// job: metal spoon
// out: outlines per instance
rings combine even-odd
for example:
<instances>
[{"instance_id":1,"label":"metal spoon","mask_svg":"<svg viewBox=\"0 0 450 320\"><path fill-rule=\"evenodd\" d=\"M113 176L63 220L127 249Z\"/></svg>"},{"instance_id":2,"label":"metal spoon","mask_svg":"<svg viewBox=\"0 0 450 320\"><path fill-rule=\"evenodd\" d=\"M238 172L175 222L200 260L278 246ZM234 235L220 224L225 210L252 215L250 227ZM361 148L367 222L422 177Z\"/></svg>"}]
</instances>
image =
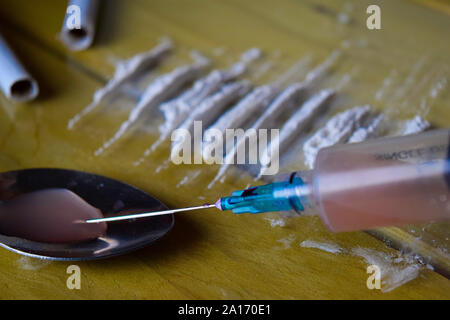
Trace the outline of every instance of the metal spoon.
<instances>
[{"instance_id":1,"label":"metal spoon","mask_svg":"<svg viewBox=\"0 0 450 320\"><path fill-rule=\"evenodd\" d=\"M157 199L130 185L106 177L73 170L53 169L30 169L0 173L0 202L25 193L46 189L63 188L71 190L93 206L99 209L108 217L123 215L124 211L137 209L141 212L150 212L167 210L166 206ZM0 234L0 246L17 253L28 256L43 259L65 261L93 260L120 255L146 246L161 238L170 231L174 224L174 218L172 214L168 214L135 220L128 220L108 225L107 234L95 240L73 244L52 244L36 242L15 237L11 237Z\"/></svg>"}]
</instances>

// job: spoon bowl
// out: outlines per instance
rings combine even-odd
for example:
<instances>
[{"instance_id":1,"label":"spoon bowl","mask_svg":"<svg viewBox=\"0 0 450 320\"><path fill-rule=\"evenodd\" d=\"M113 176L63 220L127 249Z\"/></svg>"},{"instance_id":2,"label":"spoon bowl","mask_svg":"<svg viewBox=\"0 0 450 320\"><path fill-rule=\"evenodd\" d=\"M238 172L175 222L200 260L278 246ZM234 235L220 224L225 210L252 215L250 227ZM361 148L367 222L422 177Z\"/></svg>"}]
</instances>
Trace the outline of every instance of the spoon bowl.
<instances>
[{"instance_id":1,"label":"spoon bowl","mask_svg":"<svg viewBox=\"0 0 450 320\"><path fill-rule=\"evenodd\" d=\"M167 210L166 206L157 199L142 191L132 186L110 178L74 170L54 169L27 169L23 170L0 173L0 203L26 193L49 189L68 189L82 198L91 205L101 210L105 217L113 217L129 212L137 213ZM0 246L17 253L36 258L60 261L76 261L102 259L127 253L139 249L156 241L168 233L174 225L174 216L170 214L135 220L123 221L109 225L105 235L94 240L71 244L65 244L42 243L0 234Z\"/></svg>"}]
</instances>

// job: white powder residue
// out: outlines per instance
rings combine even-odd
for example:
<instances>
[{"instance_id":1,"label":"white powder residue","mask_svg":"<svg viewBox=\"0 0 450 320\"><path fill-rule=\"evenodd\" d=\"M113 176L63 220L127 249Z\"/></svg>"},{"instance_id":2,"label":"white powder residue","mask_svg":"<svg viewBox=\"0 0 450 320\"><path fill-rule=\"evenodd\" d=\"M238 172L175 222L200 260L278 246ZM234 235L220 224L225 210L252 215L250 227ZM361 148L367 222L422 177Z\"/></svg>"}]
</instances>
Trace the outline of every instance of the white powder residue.
<instances>
[{"instance_id":1,"label":"white powder residue","mask_svg":"<svg viewBox=\"0 0 450 320\"><path fill-rule=\"evenodd\" d=\"M341 91L351 83L353 75L351 74L344 74L333 87L334 90L337 91ZM356 71L351 72L354 73L356 73Z\"/></svg>"},{"instance_id":2,"label":"white powder residue","mask_svg":"<svg viewBox=\"0 0 450 320\"><path fill-rule=\"evenodd\" d=\"M50 261L31 258L29 257L24 256L15 261L19 268L24 269L22 270L34 271L38 270L50 264Z\"/></svg>"},{"instance_id":3,"label":"white powder residue","mask_svg":"<svg viewBox=\"0 0 450 320\"><path fill-rule=\"evenodd\" d=\"M424 263L420 257L411 254L407 254L400 252L389 254L372 249L359 247L351 250L351 254L363 258L368 265L375 265L380 269L381 277L381 291L384 293L389 292L414 279L418 276L421 270L425 268L433 270L432 266ZM318 249L335 254L345 253L347 251L335 244L326 242L320 242L309 240L305 240L300 245L301 247Z\"/></svg>"},{"instance_id":4,"label":"white powder residue","mask_svg":"<svg viewBox=\"0 0 450 320\"><path fill-rule=\"evenodd\" d=\"M314 87L324 78L331 68L336 62L341 55L341 52L338 50L334 50L323 62L307 73L303 82L305 86L309 89ZM303 74L305 69L308 65L311 57L305 57L297 62L284 73L274 84L274 85L278 87L283 87L286 83L290 83L294 81L299 81L298 77Z\"/></svg>"},{"instance_id":5,"label":"white powder residue","mask_svg":"<svg viewBox=\"0 0 450 320\"><path fill-rule=\"evenodd\" d=\"M257 106L262 109L268 108L266 110L251 128L257 130L261 128L270 128L268 127L262 127L270 122L269 121L281 113L285 106L290 102L293 97L292 90L293 86L285 90L288 90L289 94L282 94L282 99L276 98L274 102L268 106L268 105L275 96L278 87L272 86L263 86L252 91L240 104L244 110L247 103L251 106ZM234 162L234 158L240 148L245 144L248 137L244 137L235 144L231 150L227 150L223 164L215 177L208 186L208 190L212 188L216 182L225 178L225 174L230 166ZM205 146L203 153L207 160L208 159L207 148ZM265 95L258 94L258 89L264 91ZM267 87L272 89L263 89ZM302 88L297 90L303 90Z\"/></svg>"},{"instance_id":6,"label":"white powder residue","mask_svg":"<svg viewBox=\"0 0 450 320\"><path fill-rule=\"evenodd\" d=\"M342 24L348 24L351 20L350 16L348 14L344 13L339 13L337 17L338 22Z\"/></svg>"},{"instance_id":7,"label":"white powder residue","mask_svg":"<svg viewBox=\"0 0 450 320\"><path fill-rule=\"evenodd\" d=\"M268 165L262 167L258 176L259 177L265 174L268 166L273 161L269 158L273 156L277 157L285 152L295 139L298 139L305 130L309 128L317 115L321 113L330 106L330 100L334 97L335 93L333 90L323 90L309 99L295 112L283 126L280 131L279 139L279 143L270 143L263 154L265 158L270 160L266 162Z\"/></svg>"},{"instance_id":8,"label":"white powder residue","mask_svg":"<svg viewBox=\"0 0 450 320\"><path fill-rule=\"evenodd\" d=\"M241 61L245 64L248 64L262 57L262 53L261 49L257 48L253 48L243 53L241 57Z\"/></svg>"},{"instance_id":9,"label":"white powder residue","mask_svg":"<svg viewBox=\"0 0 450 320\"><path fill-rule=\"evenodd\" d=\"M276 218L269 218L267 217L263 219L266 220L270 222L271 227L285 227L286 225L286 219L282 217Z\"/></svg>"},{"instance_id":10,"label":"white powder residue","mask_svg":"<svg viewBox=\"0 0 450 320\"><path fill-rule=\"evenodd\" d=\"M160 165L156 168L155 172L158 173L159 173L163 170L167 169L169 167L170 163L170 159L165 160L161 165ZM141 162L140 161L137 163L134 164L137 165Z\"/></svg>"},{"instance_id":11,"label":"white powder residue","mask_svg":"<svg viewBox=\"0 0 450 320\"><path fill-rule=\"evenodd\" d=\"M273 68L274 63L271 61L267 61L265 62L256 68L256 70L251 74L252 79L259 79L270 70Z\"/></svg>"},{"instance_id":12,"label":"white powder residue","mask_svg":"<svg viewBox=\"0 0 450 320\"><path fill-rule=\"evenodd\" d=\"M402 129L401 135L407 135L420 133L426 130L430 127L430 123L419 116L416 116L416 117L410 120L405 121L405 122Z\"/></svg>"},{"instance_id":13,"label":"white powder residue","mask_svg":"<svg viewBox=\"0 0 450 320\"><path fill-rule=\"evenodd\" d=\"M228 50L226 47L217 47L219 48L214 48L212 52L214 56L220 57L224 55Z\"/></svg>"},{"instance_id":14,"label":"white powder residue","mask_svg":"<svg viewBox=\"0 0 450 320\"><path fill-rule=\"evenodd\" d=\"M428 106L429 102L428 101L429 95L421 93L431 84L433 86L433 82L436 77L436 74L439 74L440 70L432 69L420 77L420 81L417 81L414 86L414 91L410 92L406 97L402 99L402 101L397 103L401 106L396 108L411 108L412 105L417 105L417 102L420 101L420 108L416 111L420 112L417 114L426 115L429 110Z\"/></svg>"},{"instance_id":15,"label":"white powder residue","mask_svg":"<svg viewBox=\"0 0 450 320\"><path fill-rule=\"evenodd\" d=\"M315 68L315 69L308 73L305 79L305 82L311 87L315 86L326 74L329 70L336 62L341 55L341 52L338 50L334 50L326 59L325 61Z\"/></svg>"},{"instance_id":16,"label":"white powder residue","mask_svg":"<svg viewBox=\"0 0 450 320\"><path fill-rule=\"evenodd\" d=\"M240 75L240 72L232 72L235 70L225 71L214 70L206 77L199 80L194 83L193 87L186 91L179 97L171 101L162 104L159 109L163 113L165 120L163 124L159 127L161 134L160 138L153 144L149 151L149 152L154 150L163 142L168 138L173 130L184 121L191 111L207 97L215 92L226 82Z\"/></svg>"},{"instance_id":17,"label":"white powder residue","mask_svg":"<svg viewBox=\"0 0 450 320\"><path fill-rule=\"evenodd\" d=\"M239 128L248 118L264 109L271 102L278 92L276 88L270 85L264 85L256 88L243 99L235 106L223 114L210 128L224 131L228 128Z\"/></svg>"},{"instance_id":18,"label":"white powder residue","mask_svg":"<svg viewBox=\"0 0 450 320\"><path fill-rule=\"evenodd\" d=\"M422 57L421 59L414 64L410 72L401 86L397 88L394 92L392 96L389 100L393 102L397 102L403 100L411 90L414 90L418 81L417 78L425 63L427 59L426 57Z\"/></svg>"},{"instance_id":19,"label":"white powder residue","mask_svg":"<svg viewBox=\"0 0 450 320\"><path fill-rule=\"evenodd\" d=\"M283 244L284 248L287 249L291 248L292 241L293 242L294 242L296 237L295 236L294 234L290 234L288 237L277 240L279 243Z\"/></svg>"},{"instance_id":20,"label":"white powder residue","mask_svg":"<svg viewBox=\"0 0 450 320\"><path fill-rule=\"evenodd\" d=\"M349 24L351 21L351 14L353 10L353 7L351 3L345 3L343 10L337 14L337 21L342 24Z\"/></svg>"},{"instance_id":21,"label":"white powder residue","mask_svg":"<svg viewBox=\"0 0 450 320\"><path fill-rule=\"evenodd\" d=\"M340 50L335 50L319 65L308 73L302 83L294 83L288 86L267 108L263 113L250 128L255 130L272 128L279 115L283 112L289 111L293 104L300 104L305 97L308 90L318 84L341 55ZM230 167L237 153L248 140L248 136L245 136L236 143L232 149L227 151L223 164L220 168L216 176L207 187L211 189L217 181L224 181L226 173ZM302 73L302 70L306 67L311 58L307 57L302 59L293 66L282 76L275 82L274 87L280 87L284 83L290 81L292 77L297 76Z\"/></svg>"},{"instance_id":22,"label":"white powder residue","mask_svg":"<svg viewBox=\"0 0 450 320\"><path fill-rule=\"evenodd\" d=\"M127 60L119 62L116 67L115 73L112 79L108 81L105 87L96 91L94 95L93 100L86 108L72 118L68 123L68 129L70 130L74 128L75 124L88 114L97 108L100 103L106 99L111 97L118 93L119 89L126 83L141 72L157 64L172 50L173 46L172 42L168 39L164 39L160 44L150 51L138 54Z\"/></svg>"},{"instance_id":23,"label":"white powder residue","mask_svg":"<svg viewBox=\"0 0 450 320\"><path fill-rule=\"evenodd\" d=\"M375 95L376 99L378 100L382 100L386 95L388 91L392 89L392 85L395 77L396 78L398 76L398 72L396 70L392 70L388 76L383 81L382 87L379 89L377 91Z\"/></svg>"},{"instance_id":24,"label":"white powder residue","mask_svg":"<svg viewBox=\"0 0 450 320\"><path fill-rule=\"evenodd\" d=\"M195 121L201 121L203 126L208 126L216 119L217 119L227 106L243 97L251 88L249 81L241 81L224 85L218 92L204 100L198 107L193 110L180 126L178 129L182 129L191 133L191 138L194 128ZM172 143L171 155L176 155L181 151L183 143L183 138Z\"/></svg>"},{"instance_id":25,"label":"white powder residue","mask_svg":"<svg viewBox=\"0 0 450 320\"><path fill-rule=\"evenodd\" d=\"M281 88L290 83L294 81L298 81L300 76L304 75L307 72L311 58L310 56L306 56L295 63L285 71L282 75L278 77L274 83L272 85L276 87Z\"/></svg>"},{"instance_id":26,"label":"white powder residue","mask_svg":"<svg viewBox=\"0 0 450 320\"><path fill-rule=\"evenodd\" d=\"M277 120L283 113L288 112L296 107L306 98L307 90L307 85L303 83L294 83L285 88L281 93L269 106L264 112L256 121L251 127L253 129L258 130L262 128L266 128L268 129L273 128Z\"/></svg>"},{"instance_id":27,"label":"white powder residue","mask_svg":"<svg viewBox=\"0 0 450 320\"><path fill-rule=\"evenodd\" d=\"M433 85L430 89L429 96L432 98L437 98L442 91L446 88L448 83L447 78L443 77L445 78L442 78Z\"/></svg>"},{"instance_id":28,"label":"white powder residue","mask_svg":"<svg viewBox=\"0 0 450 320\"><path fill-rule=\"evenodd\" d=\"M364 258L364 259L368 265L376 265L380 269L381 275L381 291L385 293L389 292L410 281L416 278L423 266L417 262L416 258L410 255L400 253L396 254L388 254L376 251L376 250L365 248L356 248L352 250L352 254Z\"/></svg>"},{"instance_id":29,"label":"white powder residue","mask_svg":"<svg viewBox=\"0 0 450 320\"><path fill-rule=\"evenodd\" d=\"M256 88L246 96L232 108L225 112L209 129L214 130L218 130L224 134L226 129L237 128L241 128L241 126L251 118L257 116L262 113L265 108L269 105L278 92L276 87L269 85L265 85ZM206 139L204 141L202 154L205 161L211 161L211 151L215 147L213 142L208 143Z\"/></svg>"},{"instance_id":30,"label":"white powder residue","mask_svg":"<svg viewBox=\"0 0 450 320\"><path fill-rule=\"evenodd\" d=\"M347 143L357 143L365 141L369 139L378 137L383 126L383 121L386 117L382 114L380 114L371 121L368 126L364 127L361 127L356 130L349 139Z\"/></svg>"},{"instance_id":31,"label":"white powder residue","mask_svg":"<svg viewBox=\"0 0 450 320\"><path fill-rule=\"evenodd\" d=\"M303 147L306 165L310 168L313 168L316 157L320 149L341 143L345 143L356 129L359 128L363 120L367 117L371 110L371 106L367 106L357 107L340 113L329 120L323 128L319 130L307 141L305 143Z\"/></svg>"},{"instance_id":32,"label":"white powder residue","mask_svg":"<svg viewBox=\"0 0 450 320\"><path fill-rule=\"evenodd\" d=\"M163 114L165 119L164 123L159 128L161 134L158 140L148 149L144 152L144 157L146 157L164 142L178 126L182 123L192 110L198 106L203 100L218 90L221 86L227 82L237 78L246 72L250 63L261 57L261 51L257 48L253 48L243 53L240 61L236 63L228 70L213 70L210 74L203 78L196 81L193 86L177 98L171 101L162 104L159 108Z\"/></svg>"},{"instance_id":33,"label":"white powder residue","mask_svg":"<svg viewBox=\"0 0 450 320\"><path fill-rule=\"evenodd\" d=\"M204 57L196 56L196 62L191 65L184 66L177 68L170 73L162 76L158 78L148 86L137 105L130 112L128 120L124 122L114 136L103 144L95 153L96 157L102 153L113 144L121 138L140 117L144 110L156 107L173 96L188 83L198 78L203 71L209 66L210 61Z\"/></svg>"},{"instance_id":34,"label":"white powder residue","mask_svg":"<svg viewBox=\"0 0 450 320\"><path fill-rule=\"evenodd\" d=\"M176 186L176 188L179 188L184 185L188 183L193 181L194 180L200 175L202 171L201 170L197 170L197 171L192 172L186 175Z\"/></svg>"},{"instance_id":35,"label":"white powder residue","mask_svg":"<svg viewBox=\"0 0 450 320\"><path fill-rule=\"evenodd\" d=\"M300 245L301 247L308 248L313 248L322 250L327 252L336 254L337 253L342 253L343 249L339 246L335 244L323 242L318 242L310 240L304 240Z\"/></svg>"}]
</instances>

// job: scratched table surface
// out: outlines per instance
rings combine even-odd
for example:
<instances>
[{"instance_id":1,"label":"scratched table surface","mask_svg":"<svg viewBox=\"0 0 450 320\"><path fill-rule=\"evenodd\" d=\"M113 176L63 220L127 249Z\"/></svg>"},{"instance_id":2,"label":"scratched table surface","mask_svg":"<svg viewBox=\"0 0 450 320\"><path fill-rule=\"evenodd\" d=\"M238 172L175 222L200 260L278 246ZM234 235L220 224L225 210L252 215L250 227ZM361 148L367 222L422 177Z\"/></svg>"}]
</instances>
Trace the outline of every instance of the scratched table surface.
<instances>
[{"instance_id":1,"label":"scratched table surface","mask_svg":"<svg viewBox=\"0 0 450 320\"><path fill-rule=\"evenodd\" d=\"M370 104L378 110L389 110L389 117L408 119L419 113L436 127L450 127L450 97L448 89L432 95L430 85L448 79L450 60L450 5L444 1L338 1L251 0L241 1L109 0L103 5L95 47L83 52L74 53L65 49L57 38L65 11L65 1L45 0L34 2L23 0L1 0L0 5L0 27L2 33L40 84L42 93L38 100L30 104L13 105L0 94L0 171L42 167L70 168L100 174L130 183L155 196L173 208L204 203L254 181L248 174L240 173L207 191L207 186L218 170L215 166L174 166L156 173L156 169L167 156L168 148L163 148L139 166L132 165L157 137L154 122L135 131L131 137L97 158L93 153L123 122L131 105L130 101L103 107L72 131L67 130L67 121L89 103L95 90L103 86L114 73L114 61L127 58L156 45L162 36L170 36L176 44L175 54L155 72L162 73L188 60L188 50L195 49L211 57L217 67L227 65L248 48L259 47L278 63L275 69L255 81L267 81L304 56L318 64L334 50L342 50L343 56L333 72L335 76L350 75L351 79L340 91L349 105ZM395 247L410 242L423 242L421 247L433 252L442 265L448 264L448 255L439 254L432 245L437 242L445 243L448 225L433 225L417 229L415 235L404 228L390 228L369 234L365 232L329 234L316 217L292 218L285 227L272 227L268 221L274 214L239 216L210 210L203 213L178 215L172 231L158 243L130 254L106 260L76 263L81 269L81 290L69 290L66 285L68 263L34 260L0 249L0 299L286 299L397 299L450 299L450 282L441 273L425 268L417 278L387 293L367 289L367 263L360 257L346 253L357 247L368 248L387 254L395 254L397 250L379 239L385 235ZM299 246L303 240L331 242L340 245L346 252L337 254ZM368 30L366 7L377 3L382 9L382 30ZM180 183L184 176L193 177L189 183ZM430 234L435 237L426 243Z\"/></svg>"}]
</instances>

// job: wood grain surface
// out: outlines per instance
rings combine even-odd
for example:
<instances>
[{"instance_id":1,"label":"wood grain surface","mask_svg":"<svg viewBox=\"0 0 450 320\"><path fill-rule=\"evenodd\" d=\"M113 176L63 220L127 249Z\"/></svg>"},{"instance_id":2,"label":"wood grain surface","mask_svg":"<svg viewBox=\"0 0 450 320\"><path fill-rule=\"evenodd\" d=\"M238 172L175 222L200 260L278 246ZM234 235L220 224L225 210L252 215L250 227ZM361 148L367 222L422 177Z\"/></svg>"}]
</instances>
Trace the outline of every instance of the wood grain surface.
<instances>
[{"instance_id":1,"label":"wood grain surface","mask_svg":"<svg viewBox=\"0 0 450 320\"><path fill-rule=\"evenodd\" d=\"M189 50L195 49L212 58L215 67L225 66L236 60L242 51L255 46L261 48L275 63L274 67L254 82L270 82L301 58L310 57L311 66L318 64L334 50L341 50L342 56L323 86L335 86L346 74L351 80L340 91L343 108L366 103L400 121L421 114L436 127L450 127L450 94L447 86L435 96L429 96L432 85L449 78L450 46L448 35L450 28L449 6L447 1L363 1L230 0L222 1L190 0L104 0L95 46L89 50L75 53L65 49L58 37L64 15L66 2L61 0L1 0L0 5L0 30L41 86L42 95L35 102L24 105L13 105L0 94L0 171L40 167L71 168L104 175L132 184L155 196L173 208L201 204L253 182L252 176L236 171L225 182L205 189L219 168L212 166L171 166L157 174L155 169L169 156L166 145L139 166L132 165L157 138L158 117L152 119L101 156L95 157L93 153L118 128L135 102L129 98L100 107L99 111L89 116L73 131L67 131L67 121L91 101L92 94L114 74L114 62L154 47L162 36L170 36L176 44L175 54L154 73L159 74L189 61ZM437 272L424 268L417 278L388 293L367 289L366 261L348 252L357 247L373 249L386 254L396 253L395 249L365 232L330 234L316 217L292 218L284 228L272 227L267 219L276 215L236 215L209 210L204 213L177 215L174 229L158 243L128 255L102 261L81 262L82 290L69 290L66 286L68 263L50 262L29 259L2 249L0 253L0 299L7 299L301 299L450 299L450 281ZM448 249L448 225L438 224L415 229L414 234L411 228L379 230L378 237L396 238L398 244L422 237L425 250ZM375 2L382 8L382 30L372 32L366 28L366 7ZM346 251L341 255L299 246L305 240L336 243ZM448 253L441 250L436 258L444 265L449 263ZM194 177L190 183L180 183L185 176ZM392 81L384 90L385 81Z\"/></svg>"}]
</instances>

